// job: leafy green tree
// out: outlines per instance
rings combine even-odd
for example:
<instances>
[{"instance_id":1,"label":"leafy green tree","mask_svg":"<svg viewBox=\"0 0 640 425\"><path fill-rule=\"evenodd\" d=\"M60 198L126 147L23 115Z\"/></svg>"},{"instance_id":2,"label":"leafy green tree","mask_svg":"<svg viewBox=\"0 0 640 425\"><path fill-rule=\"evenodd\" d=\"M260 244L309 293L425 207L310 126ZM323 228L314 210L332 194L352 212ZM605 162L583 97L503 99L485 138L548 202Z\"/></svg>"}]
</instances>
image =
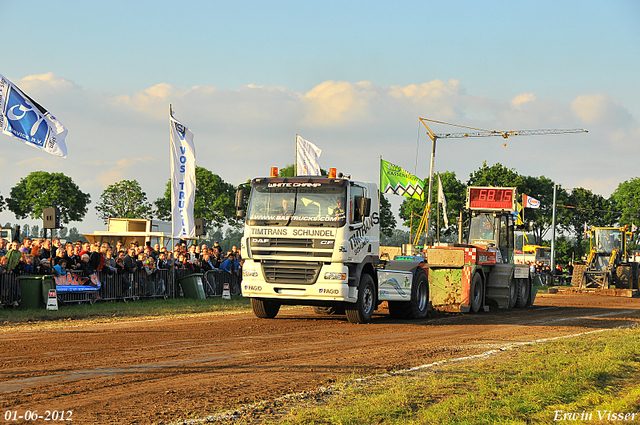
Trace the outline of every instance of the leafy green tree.
<instances>
[{"instance_id":1,"label":"leafy green tree","mask_svg":"<svg viewBox=\"0 0 640 425\"><path fill-rule=\"evenodd\" d=\"M3 196L1 194L0 197L0 211L3 211L6 207L6 202Z\"/></svg>"},{"instance_id":2,"label":"leafy green tree","mask_svg":"<svg viewBox=\"0 0 640 425\"><path fill-rule=\"evenodd\" d=\"M68 231L68 241L74 242L77 241L86 241L86 239L83 235L79 233L78 229L75 227L71 227Z\"/></svg>"},{"instance_id":3,"label":"leafy green tree","mask_svg":"<svg viewBox=\"0 0 640 425\"><path fill-rule=\"evenodd\" d=\"M587 189L581 187L572 189L567 201L567 205L562 213L560 224L564 229L573 234L576 239L576 246L581 247L584 239L584 229L585 223L589 226L606 226L611 225L610 204L605 198ZM583 251L577 254L582 255Z\"/></svg>"},{"instance_id":4,"label":"leafy green tree","mask_svg":"<svg viewBox=\"0 0 640 425\"><path fill-rule=\"evenodd\" d=\"M380 196L380 231L381 235L391 236L396 226L396 220L391 210L391 204L382 193Z\"/></svg>"},{"instance_id":5,"label":"leafy green tree","mask_svg":"<svg viewBox=\"0 0 640 425\"><path fill-rule=\"evenodd\" d=\"M202 167L196 167L195 173L196 185L194 207L194 218L204 218L206 228L213 228L228 224L234 226L238 225L235 219L235 196L236 188L231 184L224 182L221 177ZM154 203L157 217L163 220L171 220L171 181L169 180L166 186L165 194L162 198L158 198Z\"/></svg>"},{"instance_id":6,"label":"leafy green tree","mask_svg":"<svg viewBox=\"0 0 640 425\"><path fill-rule=\"evenodd\" d=\"M60 212L60 221L66 224L72 221L82 221L87 211L87 206L90 202L90 194L82 192L71 178L61 173L51 173L43 171L36 171L31 173L26 177L21 179L19 183L11 189L10 196L7 200L8 209L13 212L18 219L23 219L29 217L33 219L42 219L44 208L53 207L58 207Z\"/></svg>"},{"instance_id":7,"label":"leafy green tree","mask_svg":"<svg viewBox=\"0 0 640 425\"><path fill-rule=\"evenodd\" d=\"M58 237L62 239L66 239L68 234L68 229L66 228L62 228L58 230Z\"/></svg>"},{"instance_id":8,"label":"leafy green tree","mask_svg":"<svg viewBox=\"0 0 640 425\"><path fill-rule=\"evenodd\" d=\"M151 218L152 214L152 205L148 202L146 194L136 180L123 180L108 186L103 192L98 203L95 207L98 216L106 225L110 217L125 218Z\"/></svg>"},{"instance_id":9,"label":"leafy green tree","mask_svg":"<svg viewBox=\"0 0 640 425\"><path fill-rule=\"evenodd\" d=\"M523 214L525 222L533 221L533 226L534 244L541 245L544 238L552 227L553 201L553 192L555 183L550 179L544 176L537 177L527 176L523 176L524 184L518 188L519 196L525 194L534 198L540 201L540 207L536 209L529 208L525 208ZM565 204L569 196L566 190L559 186L556 192L556 200L557 204ZM556 211L558 224L561 220L561 214L564 212L557 208ZM522 198L517 201L521 202Z\"/></svg>"},{"instance_id":10,"label":"leafy green tree","mask_svg":"<svg viewBox=\"0 0 640 425\"><path fill-rule=\"evenodd\" d=\"M489 167L485 160L481 167L470 175L467 186L485 186L508 187L516 187L520 189L524 187L525 183L525 179L513 169L509 169L499 163L497 163Z\"/></svg>"},{"instance_id":11,"label":"leafy green tree","mask_svg":"<svg viewBox=\"0 0 640 425\"><path fill-rule=\"evenodd\" d=\"M411 243L414 241L410 239L410 232L405 230L397 229L393 229L390 235L386 235L382 234L380 238L380 244L383 246L394 246L399 247L403 245L401 244Z\"/></svg>"},{"instance_id":12,"label":"leafy green tree","mask_svg":"<svg viewBox=\"0 0 640 425\"><path fill-rule=\"evenodd\" d=\"M615 191L610 195L610 201L612 205L612 209L621 213L616 215L617 221L621 226L627 226L631 230L633 224L640 228L640 176L619 184ZM638 233L636 232L633 237L633 243L638 244Z\"/></svg>"},{"instance_id":13,"label":"leafy green tree","mask_svg":"<svg viewBox=\"0 0 640 425\"><path fill-rule=\"evenodd\" d=\"M449 227L447 228L442 217L440 219L440 232L441 240L454 240L458 232L457 217L459 213L464 207L466 196L466 185L457 179L455 172L446 171L440 174L444 193L447 204L447 216L449 223ZM411 198L405 199L401 205L399 214L400 218L404 220L403 224L408 227L411 227L414 235L418 228L421 218L424 213L428 199L426 192L423 200ZM438 223L435 212L436 208L440 208L437 202L437 176L434 176L434 181L432 189L432 203L431 226L432 235L436 231ZM425 188L428 188L429 179L425 177L424 182Z\"/></svg>"}]
</instances>

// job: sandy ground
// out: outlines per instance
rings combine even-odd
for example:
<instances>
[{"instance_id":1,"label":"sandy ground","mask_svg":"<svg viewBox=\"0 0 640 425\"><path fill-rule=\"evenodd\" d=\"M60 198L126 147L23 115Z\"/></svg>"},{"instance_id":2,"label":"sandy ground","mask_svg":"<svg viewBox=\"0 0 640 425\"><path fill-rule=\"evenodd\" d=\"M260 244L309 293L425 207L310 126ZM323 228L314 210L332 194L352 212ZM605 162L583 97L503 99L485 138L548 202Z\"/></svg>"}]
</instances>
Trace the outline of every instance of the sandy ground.
<instances>
[{"instance_id":1,"label":"sandy ground","mask_svg":"<svg viewBox=\"0 0 640 425\"><path fill-rule=\"evenodd\" d=\"M47 423L44 419L55 412L80 424L137 424L168 423L207 416L242 404L271 399L285 394L313 390L346 377L376 374L479 353L511 343L580 333L585 331L622 326L640 322L640 299L579 295L538 295L533 308L465 315L459 314L438 314L421 321L392 321L382 308L369 325L349 324L344 316L319 316L310 308L293 308L282 311L274 320L257 319L251 314L206 314L184 317L95 323L85 322L59 326L24 326L0 329L0 415L15 411L15 416L22 416L28 411L37 411L43 418L30 423Z\"/></svg>"}]
</instances>

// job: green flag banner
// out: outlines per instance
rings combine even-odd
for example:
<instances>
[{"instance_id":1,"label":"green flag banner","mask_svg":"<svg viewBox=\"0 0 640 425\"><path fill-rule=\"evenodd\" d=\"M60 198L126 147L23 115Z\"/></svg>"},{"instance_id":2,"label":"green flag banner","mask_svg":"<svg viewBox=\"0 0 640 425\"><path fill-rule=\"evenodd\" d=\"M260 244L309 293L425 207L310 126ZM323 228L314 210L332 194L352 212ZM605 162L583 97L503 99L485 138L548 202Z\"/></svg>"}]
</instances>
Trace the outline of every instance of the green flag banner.
<instances>
[{"instance_id":1,"label":"green flag banner","mask_svg":"<svg viewBox=\"0 0 640 425\"><path fill-rule=\"evenodd\" d=\"M381 159L380 168L380 186L384 194L385 193L399 195L422 200L424 193L424 184L422 180L398 166Z\"/></svg>"}]
</instances>

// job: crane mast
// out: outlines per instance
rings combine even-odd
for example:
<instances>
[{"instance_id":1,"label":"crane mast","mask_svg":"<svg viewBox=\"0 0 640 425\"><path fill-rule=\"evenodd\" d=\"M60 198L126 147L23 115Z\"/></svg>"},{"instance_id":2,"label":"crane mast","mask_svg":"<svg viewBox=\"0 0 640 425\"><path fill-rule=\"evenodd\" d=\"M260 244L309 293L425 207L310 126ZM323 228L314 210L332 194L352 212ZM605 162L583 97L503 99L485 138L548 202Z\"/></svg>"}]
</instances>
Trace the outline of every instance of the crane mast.
<instances>
[{"instance_id":1,"label":"crane mast","mask_svg":"<svg viewBox=\"0 0 640 425\"><path fill-rule=\"evenodd\" d=\"M433 176L435 158L436 144L437 139L442 138L458 138L499 136L507 140L510 136L527 135L546 135L589 132L585 129L549 129L527 130L509 130L505 131L493 130L487 130L423 118L419 116L419 119L425 127L427 135L432 139L432 148L430 166L430 173L427 205L414 240L414 245L417 244L420 235L425 228L427 237L430 226L430 215L432 200ZM434 133L429 127L426 122L442 124L473 130L473 132L459 133ZM504 144L506 148L506 141Z\"/></svg>"}]
</instances>

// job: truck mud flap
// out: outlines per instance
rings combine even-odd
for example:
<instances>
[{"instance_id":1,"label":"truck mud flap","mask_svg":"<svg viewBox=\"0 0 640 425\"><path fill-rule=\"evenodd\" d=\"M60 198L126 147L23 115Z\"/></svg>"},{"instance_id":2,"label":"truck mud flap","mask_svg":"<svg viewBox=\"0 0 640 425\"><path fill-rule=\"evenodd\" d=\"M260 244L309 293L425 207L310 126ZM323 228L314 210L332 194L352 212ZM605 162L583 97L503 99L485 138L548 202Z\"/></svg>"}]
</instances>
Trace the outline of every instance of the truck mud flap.
<instances>
[{"instance_id":1,"label":"truck mud flap","mask_svg":"<svg viewBox=\"0 0 640 425\"><path fill-rule=\"evenodd\" d=\"M492 266L491 267L491 271L487 274L488 276L486 287L486 299L492 301L497 304L500 309L507 309L509 306L510 290L509 286L513 279L514 264L497 264Z\"/></svg>"}]
</instances>

